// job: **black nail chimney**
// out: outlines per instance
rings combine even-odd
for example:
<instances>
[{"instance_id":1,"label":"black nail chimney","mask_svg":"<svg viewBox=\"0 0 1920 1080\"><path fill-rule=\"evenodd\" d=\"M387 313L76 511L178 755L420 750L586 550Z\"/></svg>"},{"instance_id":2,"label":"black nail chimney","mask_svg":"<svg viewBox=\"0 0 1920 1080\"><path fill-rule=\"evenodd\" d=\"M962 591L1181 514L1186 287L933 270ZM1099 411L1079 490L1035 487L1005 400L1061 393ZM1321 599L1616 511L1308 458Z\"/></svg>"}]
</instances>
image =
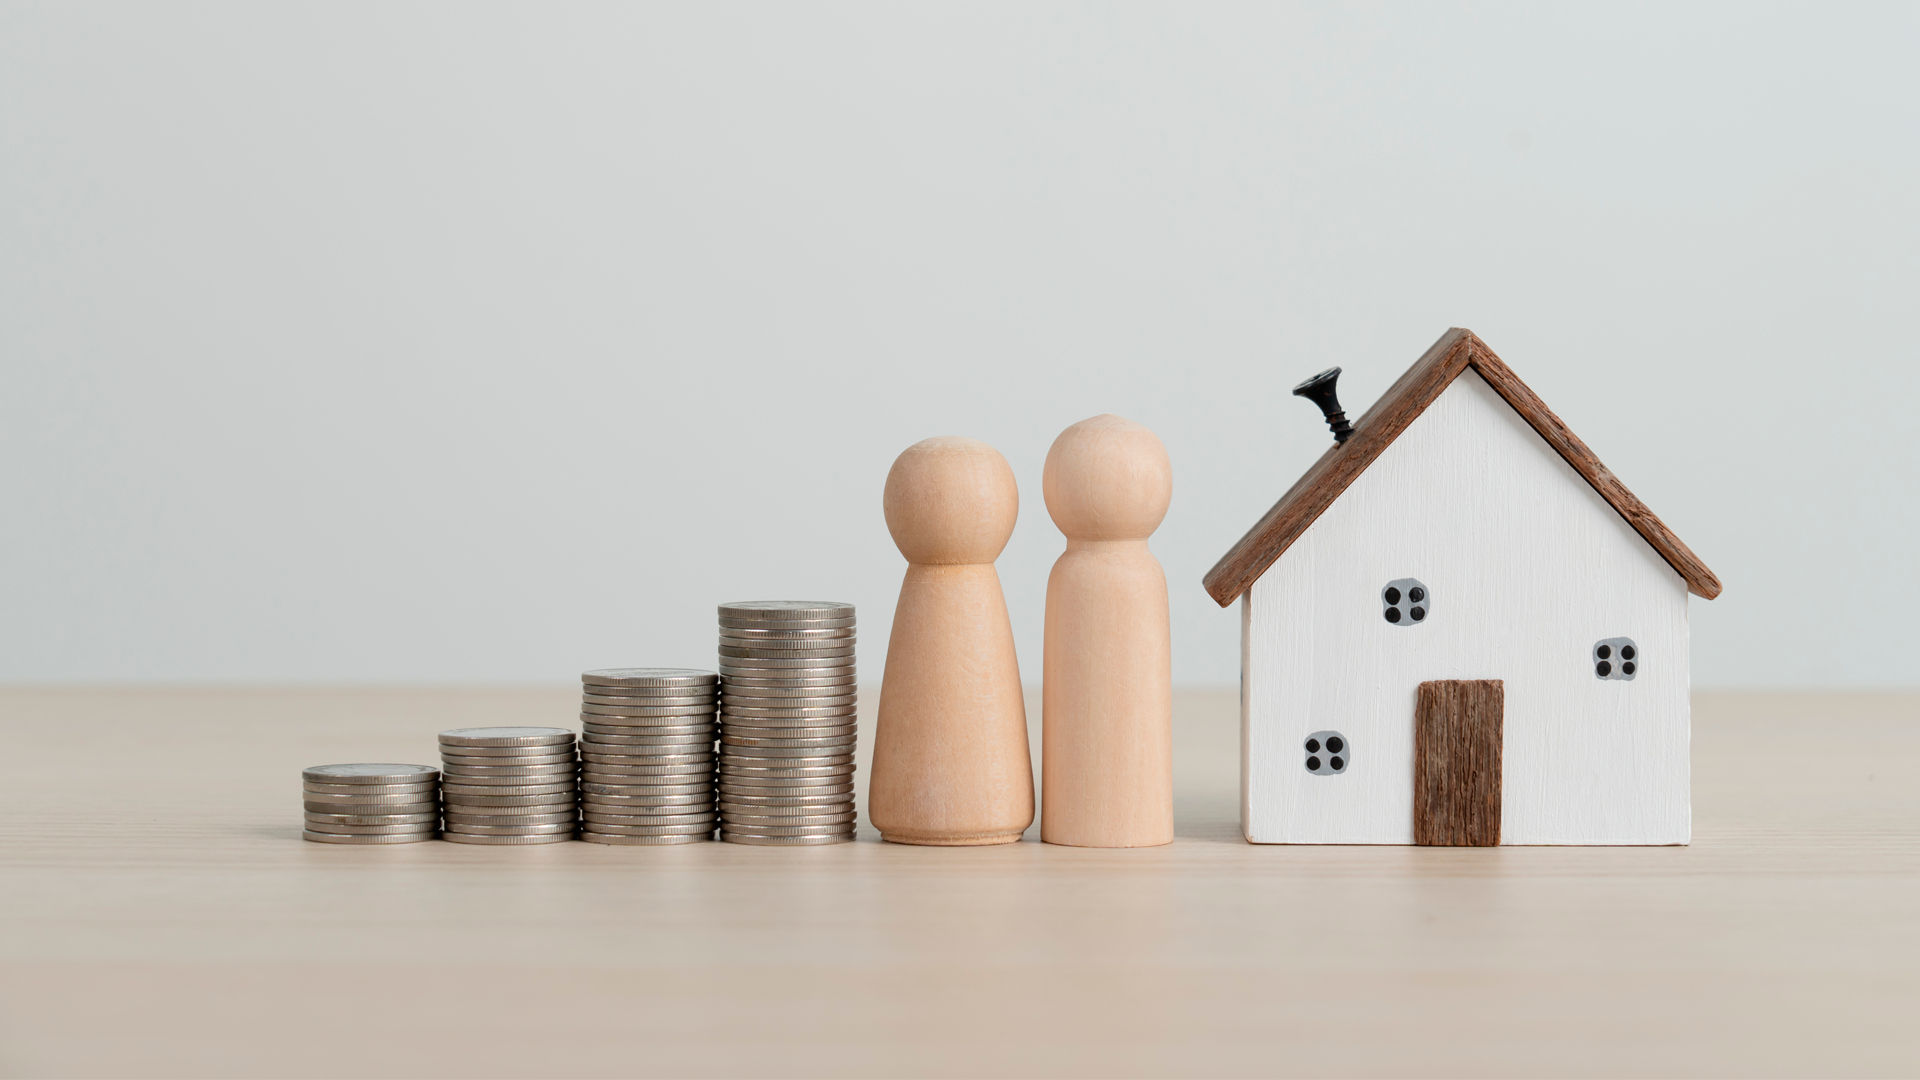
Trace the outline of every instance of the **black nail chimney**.
<instances>
[{"instance_id":1,"label":"black nail chimney","mask_svg":"<svg viewBox=\"0 0 1920 1080\"><path fill-rule=\"evenodd\" d=\"M1305 397L1319 407L1324 414L1337 443L1344 443L1352 435L1352 428L1338 402L1336 392L1336 383L1342 369L1337 366L1320 373L1296 386L1292 392L1296 396Z\"/></svg>"}]
</instances>

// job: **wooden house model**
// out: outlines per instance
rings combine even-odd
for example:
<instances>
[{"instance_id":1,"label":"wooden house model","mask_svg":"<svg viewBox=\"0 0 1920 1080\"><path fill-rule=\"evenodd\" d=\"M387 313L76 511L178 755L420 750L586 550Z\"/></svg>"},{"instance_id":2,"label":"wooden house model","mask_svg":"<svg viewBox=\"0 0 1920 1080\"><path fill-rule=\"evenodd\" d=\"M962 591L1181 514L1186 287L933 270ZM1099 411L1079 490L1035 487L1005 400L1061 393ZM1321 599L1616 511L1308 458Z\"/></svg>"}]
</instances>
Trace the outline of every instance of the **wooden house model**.
<instances>
[{"instance_id":1,"label":"wooden house model","mask_svg":"<svg viewBox=\"0 0 1920 1080\"><path fill-rule=\"evenodd\" d=\"M1479 338L1457 328L1438 340L1204 577L1205 588L1220 605L1241 604L1242 825L1254 843L1426 844L1685 844L1691 837L1688 593L1712 600L1722 589L1716 577ZM1339 436L1345 416L1323 403Z\"/></svg>"}]
</instances>

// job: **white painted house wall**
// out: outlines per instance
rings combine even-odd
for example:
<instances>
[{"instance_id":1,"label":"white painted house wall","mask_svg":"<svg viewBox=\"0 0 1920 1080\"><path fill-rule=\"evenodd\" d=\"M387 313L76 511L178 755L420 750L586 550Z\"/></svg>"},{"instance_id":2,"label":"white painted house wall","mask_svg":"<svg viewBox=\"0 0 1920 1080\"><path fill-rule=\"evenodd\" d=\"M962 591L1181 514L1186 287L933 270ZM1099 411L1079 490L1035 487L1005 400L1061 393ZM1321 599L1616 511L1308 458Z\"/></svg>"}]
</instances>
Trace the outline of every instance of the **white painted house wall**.
<instances>
[{"instance_id":1,"label":"white painted house wall","mask_svg":"<svg viewBox=\"0 0 1920 1080\"><path fill-rule=\"evenodd\" d=\"M1686 582L1470 368L1403 432L1246 593L1242 603L1242 823L1249 842L1410 844L1413 839L1413 719L1417 684L1436 679L1504 679L1503 844L1678 844L1691 840L1689 656ZM1431 615L1417 627L1392 626L1382 618L1379 592L1391 579L1418 577L1431 591ZM1316 776L1305 770L1304 739L1320 730L1340 730L1351 742L1351 764L1342 775ZM1600 638L1634 638L1641 658L1633 681L1603 681L1595 676L1589 652Z\"/></svg>"}]
</instances>

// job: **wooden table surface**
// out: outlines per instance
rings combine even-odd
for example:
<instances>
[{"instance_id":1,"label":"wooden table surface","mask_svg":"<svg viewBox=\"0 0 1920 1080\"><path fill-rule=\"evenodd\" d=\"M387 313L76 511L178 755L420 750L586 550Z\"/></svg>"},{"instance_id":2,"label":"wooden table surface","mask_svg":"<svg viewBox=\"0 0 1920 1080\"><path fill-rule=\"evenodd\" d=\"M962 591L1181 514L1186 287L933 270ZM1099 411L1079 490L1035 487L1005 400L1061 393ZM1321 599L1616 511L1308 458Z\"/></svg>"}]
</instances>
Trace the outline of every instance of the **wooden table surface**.
<instances>
[{"instance_id":1,"label":"wooden table surface","mask_svg":"<svg viewBox=\"0 0 1920 1080\"><path fill-rule=\"evenodd\" d=\"M1237 717L1231 693L1181 693L1176 702L1179 841L1159 849L1096 851L1023 843L979 850L884 845L869 828L854 845L786 850L711 844L653 849L571 844L516 849L424 844L361 848L301 842L298 769L327 761L433 761L436 730L457 725L571 723L574 689L0 689L0 801L0 1070L8 1075L275 1076L802 1075L1920 1075L1920 695L1697 695L1693 846L1650 849L1251 847L1237 837Z\"/></svg>"}]
</instances>

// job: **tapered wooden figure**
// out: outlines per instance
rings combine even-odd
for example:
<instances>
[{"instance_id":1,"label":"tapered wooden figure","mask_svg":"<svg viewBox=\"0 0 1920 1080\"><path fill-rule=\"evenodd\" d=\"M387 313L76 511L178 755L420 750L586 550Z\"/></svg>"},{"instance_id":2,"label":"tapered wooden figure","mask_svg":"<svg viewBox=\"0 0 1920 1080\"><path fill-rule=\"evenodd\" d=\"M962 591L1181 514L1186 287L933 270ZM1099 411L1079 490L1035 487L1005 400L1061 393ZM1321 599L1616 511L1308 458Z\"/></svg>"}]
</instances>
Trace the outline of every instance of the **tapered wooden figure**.
<instances>
[{"instance_id":1,"label":"tapered wooden figure","mask_svg":"<svg viewBox=\"0 0 1920 1080\"><path fill-rule=\"evenodd\" d=\"M1167 844L1173 840L1171 749L1171 663L1168 597L1164 573L1147 542L1168 511L1172 490L1171 465L1164 446L1149 429L1118 416L1102 415L1072 425L1056 439L1046 460L1042 484L1049 513L1068 541L1050 576L1046 600L1043 697L1042 840L1051 843L1090 847L1134 847Z\"/></svg>"},{"instance_id":2,"label":"tapered wooden figure","mask_svg":"<svg viewBox=\"0 0 1920 1080\"><path fill-rule=\"evenodd\" d=\"M1005 459L988 444L967 438L938 437L915 444L897 458L885 483L884 508L889 531L908 564L890 637L877 719L868 818L888 842L957 846L1016 842L1034 818L1033 778L1022 692L1010 621L994 563L1012 534L1019 508L1016 481Z\"/></svg>"},{"instance_id":3,"label":"tapered wooden figure","mask_svg":"<svg viewBox=\"0 0 1920 1080\"><path fill-rule=\"evenodd\" d=\"M1242 827L1249 842L1449 845L1682 844L1691 840L1688 595L1712 600L1723 588L1711 570L1475 334L1457 328L1442 336L1359 420L1349 423L1335 393L1338 367L1295 389L1323 409L1336 442L1205 577L1206 591L1221 605L1241 603Z\"/></svg>"}]
</instances>

